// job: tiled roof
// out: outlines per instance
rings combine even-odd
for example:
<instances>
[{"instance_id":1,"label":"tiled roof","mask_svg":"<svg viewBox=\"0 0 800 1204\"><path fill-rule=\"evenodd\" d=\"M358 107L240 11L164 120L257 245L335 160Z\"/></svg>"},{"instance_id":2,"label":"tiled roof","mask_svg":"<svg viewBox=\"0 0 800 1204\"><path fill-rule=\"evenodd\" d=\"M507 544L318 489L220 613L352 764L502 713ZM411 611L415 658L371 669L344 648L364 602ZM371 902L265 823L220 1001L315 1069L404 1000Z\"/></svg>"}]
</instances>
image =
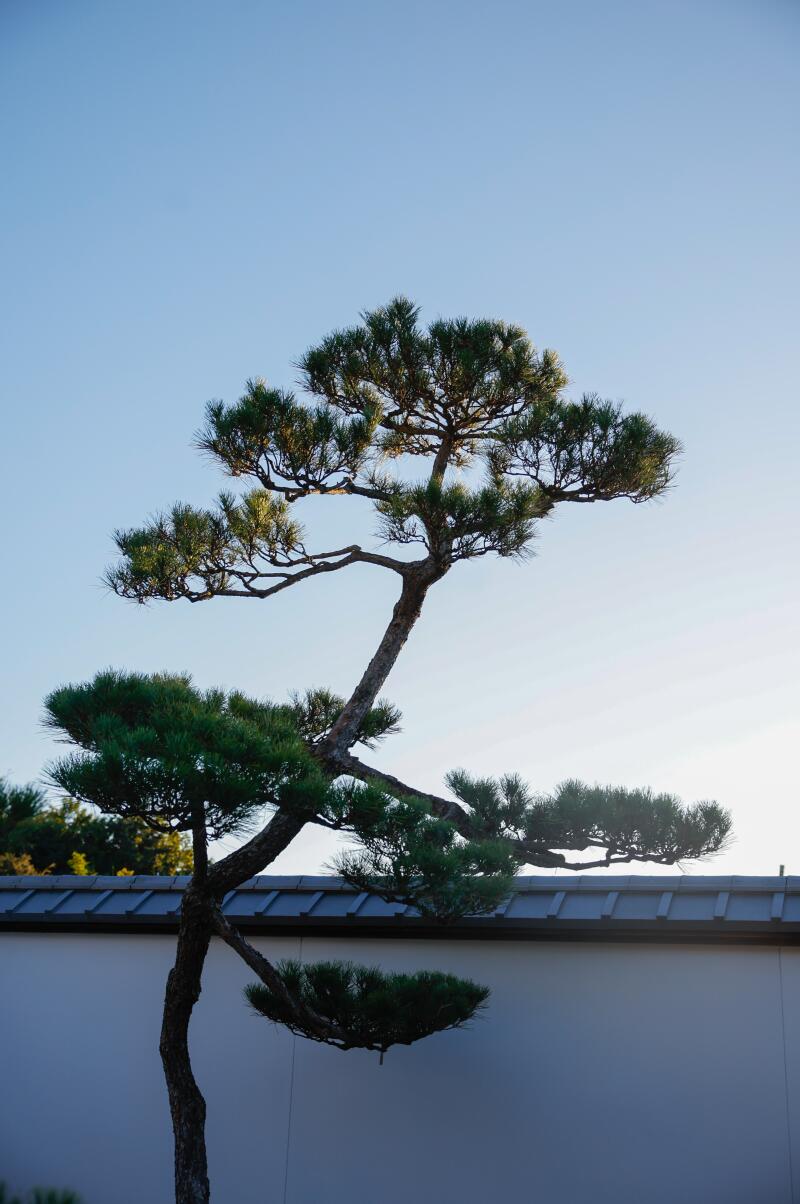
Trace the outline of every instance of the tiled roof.
<instances>
[{"instance_id":1,"label":"tiled roof","mask_svg":"<svg viewBox=\"0 0 800 1204\"><path fill-rule=\"evenodd\" d=\"M517 877L512 894L490 916L468 917L447 926L431 924L412 909L355 891L338 877L261 876L250 879L225 897L222 910L240 928L267 933L295 931L338 934L494 938L717 940L726 939L800 943L800 877L624 876L533 876ZM0 930L128 931L175 931L185 877L137 876L126 877L0 876Z\"/></svg>"}]
</instances>

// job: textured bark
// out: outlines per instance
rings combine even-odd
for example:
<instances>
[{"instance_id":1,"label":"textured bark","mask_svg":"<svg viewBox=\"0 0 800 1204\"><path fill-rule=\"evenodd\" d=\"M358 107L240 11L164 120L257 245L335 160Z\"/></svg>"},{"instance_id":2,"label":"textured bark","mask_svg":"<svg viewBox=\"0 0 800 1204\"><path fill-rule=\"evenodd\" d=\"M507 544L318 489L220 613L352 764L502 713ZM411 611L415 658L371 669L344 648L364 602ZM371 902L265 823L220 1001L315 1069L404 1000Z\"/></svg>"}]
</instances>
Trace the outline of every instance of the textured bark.
<instances>
[{"instance_id":1,"label":"textured bark","mask_svg":"<svg viewBox=\"0 0 800 1204\"><path fill-rule=\"evenodd\" d=\"M276 995L281 998L287 1009L291 1011L297 1024L313 1039L345 1049L353 1047L349 1033L319 1015L308 1006L291 994L276 968L229 923L220 909L216 908L214 912L215 931L242 959L265 985ZM366 1045L362 1047L380 1050L379 1046Z\"/></svg>"},{"instance_id":2,"label":"textured bark","mask_svg":"<svg viewBox=\"0 0 800 1204\"><path fill-rule=\"evenodd\" d=\"M420 615L429 588L444 576L452 565L449 556L452 544L446 540L440 547L429 544L431 551L426 559L407 566L403 572L403 586L388 626L377 649L359 682L320 750L323 757L335 772L339 770L339 763L353 745L359 726L372 706L404 646L413 627ZM442 484L453 450L453 436L449 433L441 439L429 479L432 483Z\"/></svg>"},{"instance_id":3,"label":"textured bark","mask_svg":"<svg viewBox=\"0 0 800 1204\"><path fill-rule=\"evenodd\" d=\"M217 931L267 984L277 989L275 969L227 924L218 905L224 893L263 870L298 834L308 818L277 811L257 836L215 865L208 867L203 818L197 815L194 829L196 875L184 895L175 964L167 980L160 1048L169 1095L175 1143L175 1204L208 1204L210 1198L205 1141L206 1104L193 1075L188 1046L188 1029L192 1011L200 995L202 971L212 932ZM348 771L343 765L365 715L371 709L421 612L428 589L446 573L450 564L444 548L441 555L431 555L413 565L388 564L402 575L403 587L387 628L372 659L324 744L317 752L334 774ZM300 1006L301 1020L321 1040L345 1046L347 1036ZM433 477L441 481L449 457L449 447L438 455Z\"/></svg>"},{"instance_id":4,"label":"textured bark","mask_svg":"<svg viewBox=\"0 0 800 1204\"><path fill-rule=\"evenodd\" d=\"M433 463L430 480L435 481L442 482L449 463L453 448L453 435L449 434L445 437L443 437Z\"/></svg>"},{"instance_id":5,"label":"textured bark","mask_svg":"<svg viewBox=\"0 0 800 1204\"><path fill-rule=\"evenodd\" d=\"M264 870L291 842L307 822L307 817L294 815L278 810L263 829L245 844L209 868L207 878L208 889L217 897L221 897L224 893Z\"/></svg>"},{"instance_id":6,"label":"textured bark","mask_svg":"<svg viewBox=\"0 0 800 1204\"><path fill-rule=\"evenodd\" d=\"M188 1029L193 1008L200 996L202 971L209 944L211 931L211 911L208 901L190 886L184 895L175 961L167 979L160 1044L160 1052L168 1090L175 1146L175 1204L208 1204L210 1194L204 1133L206 1112L205 1101L193 1076L188 1045Z\"/></svg>"},{"instance_id":7,"label":"textured bark","mask_svg":"<svg viewBox=\"0 0 800 1204\"><path fill-rule=\"evenodd\" d=\"M409 635L420 614L428 589L446 573L446 567L438 565L430 558L404 574L403 587L389 623L378 647L361 679L321 748L321 754L334 768L354 743L359 726L375 702Z\"/></svg>"},{"instance_id":8,"label":"textured bark","mask_svg":"<svg viewBox=\"0 0 800 1204\"><path fill-rule=\"evenodd\" d=\"M226 891L240 884L271 862L292 841L306 821L278 811L264 830L245 845L212 867L207 867L205 826L199 815L194 830L195 874L183 897L175 961L167 979L161 1032L160 1051L168 1091L174 1139L175 1204L208 1204L210 1197L205 1140L206 1104L192 1072L188 1041L189 1020L201 993L201 976L215 922L219 900Z\"/></svg>"}]
</instances>

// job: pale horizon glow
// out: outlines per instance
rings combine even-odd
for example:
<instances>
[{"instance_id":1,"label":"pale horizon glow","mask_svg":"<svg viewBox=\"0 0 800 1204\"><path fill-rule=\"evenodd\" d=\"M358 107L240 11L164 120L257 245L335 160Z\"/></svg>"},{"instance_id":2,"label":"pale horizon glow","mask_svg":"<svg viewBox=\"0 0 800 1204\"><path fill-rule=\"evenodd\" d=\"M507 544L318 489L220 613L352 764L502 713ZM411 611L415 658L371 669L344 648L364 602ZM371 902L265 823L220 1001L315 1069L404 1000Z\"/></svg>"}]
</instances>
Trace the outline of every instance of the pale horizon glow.
<instances>
[{"instance_id":1,"label":"pale horizon glow","mask_svg":"<svg viewBox=\"0 0 800 1204\"><path fill-rule=\"evenodd\" d=\"M425 319L462 314L508 318L563 357L573 395L592 390L650 414L685 444L674 488L659 503L561 507L542 527L533 561L520 565L492 559L456 568L434 591L384 692L404 711L403 731L371 755L379 765L422 788L441 791L444 773L458 765L480 774L517 771L542 791L569 777L716 799L733 811L734 840L718 858L684 868L710 874L800 873L798 589L797 219L800 13L782 0L693 3L410 3L401 9L365 3L109 4L88 0L65 6L8 0L0 14L0 116L5 172L0 204L3 275L0 376L3 415L4 567L1 773L18 783L37 779L58 749L40 723L44 694L105 667L190 671L198 685L232 687L277 699L311 684L351 689L387 623L396 592L394 575L364 566L302 585L266 602L229 600L134 607L108 595L99 578L113 556L111 534L178 500L206 504L228 481L190 448L207 398L235 399L250 375L291 386L296 358L313 341L400 292L419 302ZM370 534L357 501L308 502L308 530L331 548ZM329 833L307 831L269 872L321 872L335 848ZM631 873L677 872L636 863Z\"/></svg>"}]
</instances>

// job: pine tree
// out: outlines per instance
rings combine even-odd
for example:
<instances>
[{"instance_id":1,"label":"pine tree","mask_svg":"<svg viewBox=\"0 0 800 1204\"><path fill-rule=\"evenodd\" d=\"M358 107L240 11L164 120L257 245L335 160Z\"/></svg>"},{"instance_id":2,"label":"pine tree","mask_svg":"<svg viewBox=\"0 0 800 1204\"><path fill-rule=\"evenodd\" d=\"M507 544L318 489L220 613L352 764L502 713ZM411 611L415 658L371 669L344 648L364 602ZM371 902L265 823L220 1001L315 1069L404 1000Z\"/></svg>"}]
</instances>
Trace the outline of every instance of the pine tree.
<instances>
[{"instance_id":1,"label":"pine tree","mask_svg":"<svg viewBox=\"0 0 800 1204\"><path fill-rule=\"evenodd\" d=\"M204 1137L205 1103L192 1075L187 1032L211 935L217 934L244 959L258 979L246 992L253 1009L316 1041L380 1051L465 1022L486 1002L486 988L445 975L389 975L344 963L271 965L222 915L223 894L265 869L308 822L355 835L359 850L340 859L339 870L351 884L409 904L441 923L496 908L521 865L578 869L649 860L666 865L719 850L729 831L729 816L713 802L685 806L672 796L565 781L552 795L538 795L517 777L476 778L461 770L448 775L448 795L433 795L390 776L352 750L373 747L398 727L399 713L379 695L432 587L461 562L492 554L524 561L540 521L562 503L653 499L669 488L680 445L648 418L591 395L569 401L563 368L554 352L536 352L521 329L496 320L438 320L423 329L416 307L401 297L306 352L300 363L302 397L252 380L237 404L210 403L198 446L249 486L238 496L225 491L208 510L180 504L142 528L116 533L121 559L106 577L116 594L135 601L227 598L264 599L320 575L364 564L399 577L399 596L377 649L346 700L316 689L280 705L219 692L201 693L184 677L101 674L91 683L59 689L47 701L49 720L77 750L51 768L53 779L74 797L167 832L191 832L195 870L183 898L176 959L167 984L161 1046L174 1127L177 1204L205 1204L209 1197ZM381 552L349 542L334 550L313 551L296 513L302 498L351 495L374 508ZM206 845L217 836L239 832L250 838L220 861L209 865ZM267 824L248 834L265 804L271 809Z\"/></svg>"}]
</instances>

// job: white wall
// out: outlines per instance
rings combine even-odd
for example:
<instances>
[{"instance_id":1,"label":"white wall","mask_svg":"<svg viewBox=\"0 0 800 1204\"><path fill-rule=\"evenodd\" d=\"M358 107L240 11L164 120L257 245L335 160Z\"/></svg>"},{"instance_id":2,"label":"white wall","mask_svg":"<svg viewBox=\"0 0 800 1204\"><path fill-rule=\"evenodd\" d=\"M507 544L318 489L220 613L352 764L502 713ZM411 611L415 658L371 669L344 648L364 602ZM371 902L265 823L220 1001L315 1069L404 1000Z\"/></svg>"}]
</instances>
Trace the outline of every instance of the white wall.
<instances>
[{"instance_id":1,"label":"white wall","mask_svg":"<svg viewBox=\"0 0 800 1204\"><path fill-rule=\"evenodd\" d=\"M800 950L708 946L304 939L257 940L269 956L348 957L386 967L451 969L491 985L490 1009L469 1031L444 1033L410 1047L390 1050L381 1068L376 1055L328 1049L288 1035L249 1013L239 995L250 973L227 948L213 945L191 1035L196 1074L207 1096L210 1167L214 1204L492 1204L510 1199L548 1204L800 1204L800 1181L792 1197L790 1151L800 1180ZM0 937L2 1076L0 1175L18 1189L36 1183L72 1186L91 1204L171 1204L169 1120L157 1051L160 1004L174 941L169 936L13 934Z\"/></svg>"}]
</instances>

